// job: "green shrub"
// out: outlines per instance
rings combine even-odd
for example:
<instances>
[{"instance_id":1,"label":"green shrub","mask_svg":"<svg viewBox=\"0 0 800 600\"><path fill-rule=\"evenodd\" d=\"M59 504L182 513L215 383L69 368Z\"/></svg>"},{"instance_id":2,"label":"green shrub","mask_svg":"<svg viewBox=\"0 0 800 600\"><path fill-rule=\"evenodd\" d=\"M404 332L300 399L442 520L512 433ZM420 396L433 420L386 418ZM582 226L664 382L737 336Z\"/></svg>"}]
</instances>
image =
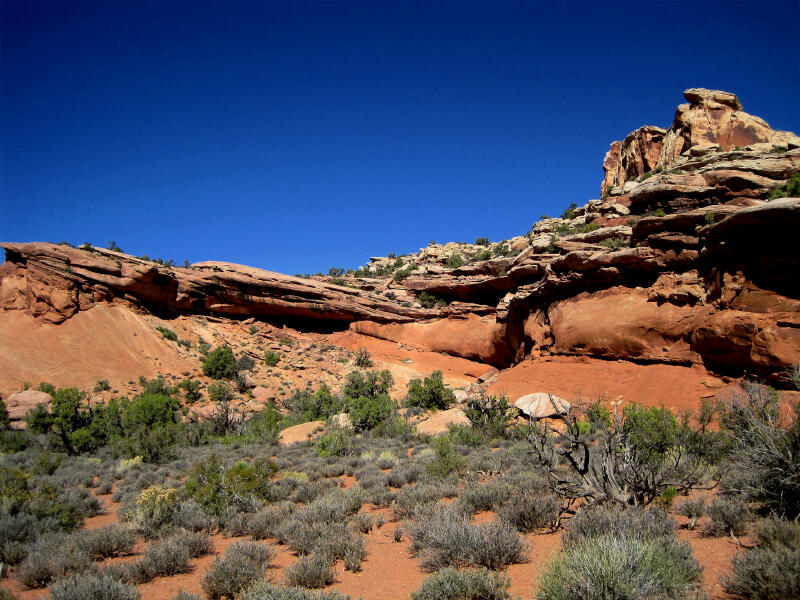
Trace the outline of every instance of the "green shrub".
<instances>
[{"instance_id":1,"label":"green shrub","mask_svg":"<svg viewBox=\"0 0 800 600\"><path fill-rule=\"evenodd\" d=\"M281 355L279 352L275 352L271 350L267 350L264 354L265 364L268 366L275 366L279 363L281 359Z\"/></svg>"},{"instance_id":2,"label":"green shrub","mask_svg":"<svg viewBox=\"0 0 800 600\"><path fill-rule=\"evenodd\" d=\"M53 418L46 404L40 403L28 410L24 417L27 430L36 434L43 434L49 432L53 424Z\"/></svg>"},{"instance_id":3,"label":"green shrub","mask_svg":"<svg viewBox=\"0 0 800 600\"><path fill-rule=\"evenodd\" d=\"M333 568L332 562L330 557L323 553L315 553L310 555L301 557L292 565L286 569L286 576L289 583L294 586L299 586L307 588L322 588L335 582L336 574Z\"/></svg>"},{"instance_id":4,"label":"green shrub","mask_svg":"<svg viewBox=\"0 0 800 600\"><path fill-rule=\"evenodd\" d=\"M229 346L222 346L217 348L208 354L202 364L202 370L205 375L217 379L232 379L237 372L236 363L233 352Z\"/></svg>"},{"instance_id":5,"label":"green shrub","mask_svg":"<svg viewBox=\"0 0 800 600\"><path fill-rule=\"evenodd\" d=\"M366 396L362 396L355 398L348 398L347 407L347 412L353 426L356 431L366 431L371 430L390 417L396 407L395 403L387 394L374 397Z\"/></svg>"},{"instance_id":6,"label":"green shrub","mask_svg":"<svg viewBox=\"0 0 800 600\"><path fill-rule=\"evenodd\" d=\"M357 349L355 354L354 363L356 367L363 368L370 368L374 365L369 352L366 348L362 348Z\"/></svg>"},{"instance_id":7,"label":"green shrub","mask_svg":"<svg viewBox=\"0 0 800 600\"><path fill-rule=\"evenodd\" d=\"M463 265L463 259L461 255L456 252L448 257L445 261L445 266L451 268L457 268Z\"/></svg>"},{"instance_id":8,"label":"green shrub","mask_svg":"<svg viewBox=\"0 0 800 600\"><path fill-rule=\"evenodd\" d=\"M475 242L475 245L485 246L489 244L490 243L488 238L486 237L478 237Z\"/></svg>"},{"instance_id":9,"label":"green shrub","mask_svg":"<svg viewBox=\"0 0 800 600\"><path fill-rule=\"evenodd\" d=\"M156 330L160 332L164 338L170 341L177 341L178 337L175 332L165 327L161 326L156 326Z\"/></svg>"},{"instance_id":10,"label":"green shrub","mask_svg":"<svg viewBox=\"0 0 800 600\"><path fill-rule=\"evenodd\" d=\"M454 568L446 568L425 579L419 588L411 594L411 600L509 600L513 597L509 593L510 581L507 576L493 573L485 569L461 572Z\"/></svg>"},{"instance_id":11,"label":"green shrub","mask_svg":"<svg viewBox=\"0 0 800 600\"><path fill-rule=\"evenodd\" d=\"M503 394L496 396L488 395L482 387L478 393L470 394L467 400L465 413L473 428L479 429L489 436L496 437L505 437L508 425L515 415L515 409L509 405L507 397Z\"/></svg>"},{"instance_id":12,"label":"green shrub","mask_svg":"<svg viewBox=\"0 0 800 600\"><path fill-rule=\"evenodd\" d=\"M343 396L347 398L357 398L362 396L369 397L376 397L381 395L388 394L393 384L393 379L391 374L387 369L380 372L374 371L369 371L365 373L358 371L351 371L347 376L342 391Z\"/></svg>"},{"instance_id":13,"label":"green shrub","mask_svg":"<svg viewBox=\"0 0 800 600\"><path fill-rule=\"evenodd\" d=\"M444 409L454 402L455 398L453 391L444 384L442 371L436 370L422 381L419 379L413 379L409 381L407 389L407 395L404 404L409 407L416 406L428 409Z\"/></svg>"},{"instance_id":14,"label":"green shrub","mask_svg":"<svg viewBox=\"0 0 800 600\"><path fill-rule=\"evenodd\" d=\"M123 429L129 434L139 429L152 429L176 422L176 412L179 406L178 400L163 393L143 392L135 397L132 401L125 406L121 421Z\"/></svg>"},{"instance_id":15,"label":"green shrub","mask_svg":"<svg viewBox=\"0 0 800 600\"><path fill-rule=\"evenodd\" d=\"M800 173L795 173L785 184L777 186L770 192L768 199L772 200L785 197L791 197L796 198L800 197Z\"/></svg>"},{"instance_id":16,"label":"green shrub","mask_svg":"<svg viewBox=\"0 0 800 600\"><path fill-rule=\"evenodd\" d=\"M231 402L236 396L235 392L227 382L219 380L208 386L208 390L209 397L212 401L218 403L223 402Z\"/></svg>"},{"instance_id":17,"label":"green shrub","mask_svg":"<svg viewBox=\"0 0 800 600\"><path fill-rule=\"evenodd\" d=\"M337 456L347 456L351 454L353 450L353 439L352 432L346 428L331 428L316 441L316 449L317 453L320 457Z\"/></svg>"},{"instance_id":18,"label":"green shrub","mask_svg":"<svg viewBox=\"0 0 800 600\"><path fill-rule=\"evenodd\" d=\"M239 461L229 468L220 463L213 453L208 459L195 465L189 472L184 485L184 494L197 502L206 513L218 517L222 516L229 506L249 508L253 503L253 498L266 499L269 494L269 482L277 470L277 466L271 460L264 458L257 459L251 463L246 461Z\"/></svg>"},{"instance_id":19,"label":"green shrub","mask_svg":"<svg viewBox=\"0 0 800 600\"><path fill-rule=\"evenodd\" d=\"M435 452L435 456L425 464L425 468L428 473L434 477L443 479L454 473L458 473L466 468L466 460L452 449L449 436L440 436L433 439L433 444Z\"/></svg>"},{"instance_id":20,"label":"green shrub","mask_svg":"<svg viewBox=\"0 0 800 600\"><path fill-rule=\"evenodd\" d=\"M296 390L288 401L288 403L292 410L298 421L309 421L314 420L327 419L345 410L345 401L332 393L325 383L322 383L318 389L313 393L308 390Z\"/></svg>"},{"instance_id":21,"label":"green shrub","mask_svg":"<svg viewBox=\"0 0 800 600\"><path fill-rule=\"evenodd\" d=\"M573 202L568 207L568 208L563 211L561 217L563 219L570 219L573 217L574 213L577 208L577 203Z\"/></svg>"},{"instance_id":22,"label":"green shrub","mask_svg":"<svg viewBox=\"0 0 800 600\"><path fill-rule=\"evenodd\" d=\"M608 248L614 251L618 250L624 246L625 246L626 242L624 238L616 237L607 238L597 243L600 245Z\"/></svg>"},{"instance_id":23,"label":"green shrub","mask_svg":"<svg viewBox=\"0 0 800 600\"><path fill-rule=\"evenodd\" d=\"M664 210L659 208L654 212L654 216L657 217L664 217L667 215L666 214Z\"/></svg>"},{"instance_id":24,"label":"green shrub","mask_svg":"<svg viewBox=\"0 0 800 600\"><path fill-rule=\"evenodd\" d=\"M128 585L114 578L105 575L87 574L78 574L58 581L50 587L50 600L139 600L140 594L135 586Z\"/></svg>"},{"instance_id":25,"label":"green shrub","mask_svg":"<svg viewBox=\"0 0 800 600\"><path fill-rule=\"evenodd\" d=\"M448 302L424 291L423 291L418 294L416 299L423 308L434 308L438 306L446 306Z\"/></svg>"}]
</instances>

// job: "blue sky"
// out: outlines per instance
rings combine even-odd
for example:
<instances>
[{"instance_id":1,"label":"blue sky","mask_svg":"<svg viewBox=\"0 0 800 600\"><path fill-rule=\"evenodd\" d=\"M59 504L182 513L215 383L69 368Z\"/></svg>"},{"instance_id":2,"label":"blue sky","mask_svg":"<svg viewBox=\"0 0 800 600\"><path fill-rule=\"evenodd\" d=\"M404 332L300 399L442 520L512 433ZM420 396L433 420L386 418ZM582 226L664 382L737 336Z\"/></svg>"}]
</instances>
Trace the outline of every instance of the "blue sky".
<instances>
[{"instance_id":1,"label":"blue sky","mask_svg":"<svg viewBox=\"0 0 800 600\"><path fill-rule=\"evenodd\" d=\"M603 156L611 141L646 123L667 127L686 87L706 87L737 92L747 111L765 118L774 128L800 131L798 2L295 2L53 2L2 0L0 131L0 240L117 243L128 253L181 261L226 260L289 273L325 271L331 266L356 267L373 255L415 251L430 241L472 241L480 235L496 240L526 232L541 213L557 214L571 202L581 203L599 195Z\"/></svg>"}]
</instances>

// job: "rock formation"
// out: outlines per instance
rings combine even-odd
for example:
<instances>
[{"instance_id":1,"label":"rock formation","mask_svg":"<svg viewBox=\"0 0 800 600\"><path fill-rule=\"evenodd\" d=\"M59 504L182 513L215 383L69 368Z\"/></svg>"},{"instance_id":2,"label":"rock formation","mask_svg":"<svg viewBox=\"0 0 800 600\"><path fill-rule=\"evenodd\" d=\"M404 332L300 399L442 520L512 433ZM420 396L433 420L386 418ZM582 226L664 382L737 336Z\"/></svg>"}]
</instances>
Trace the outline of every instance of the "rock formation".
<instances>
[{"instance_id":1,"label":"rock formation","mask_svg":"<svg viewBox=\"0 0 800 600\"><path fill-rule=\"evenodd\" d=\"M252 317L323 331L342 328L409 347L463 357L502 369L527 358L557 355L704 367L719 375L765 377L778 386L787 385L785 374L800 358L800 258L794 237L800 228L800 198L770 199L800 171L800 139L792 133L773 131L763 120L743 112L735 94L693 88L683 94L690 103L679 106L670 129L643 126L612 146L604 161L603 199L570 208L562 218L542 218L527 234L494 243L430 245L409 256L372 257L370 265L343 276L345 287L321 276L299 278L228 263L204 262L180 269L106 250L39 243L4 245L7 260L0 268L0 309L26 311L45 321L57 324L98 303L122 303L163 315L205 314L231 318Z\"/></svg>"},{"instance_id":2,"label":"rock formation","mask_svg":"<svg viewBox=\"0 0 800 600\"><path fill-rule=\"evenodd\" d=\"M658 127L646 126L631 133L621 142L613 141L603 163L605 176L601 188L603 195L615 187L623 187L625 183L657 169L668 170L691 159L721 151L739 150L757 152L768 152L774 149L790 149L800 147L800 138L792 132L773 131L763 119L746 113L736 95L731 93L700 88L693 88L685 91L684 96L689 103L678 106L671 126L666 131Z\"/></svg>"}]
</instances>

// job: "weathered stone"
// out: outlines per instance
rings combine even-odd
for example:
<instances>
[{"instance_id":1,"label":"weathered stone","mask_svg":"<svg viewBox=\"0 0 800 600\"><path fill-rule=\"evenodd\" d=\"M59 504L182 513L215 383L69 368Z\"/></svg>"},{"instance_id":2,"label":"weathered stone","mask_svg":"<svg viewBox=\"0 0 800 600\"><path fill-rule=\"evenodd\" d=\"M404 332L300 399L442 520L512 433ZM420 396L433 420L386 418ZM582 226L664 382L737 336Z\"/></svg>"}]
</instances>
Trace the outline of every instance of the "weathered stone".
<instances>
[{"instance_id":1,"label":"weathered stone","mask_svg":"<svg viewBox=\"0 0 800 600\"><path fill-rule=\"evenodd\" d=\"M515 401L514 405L522 414L533 419L549 418L565 414L570 410L571 404L567 401L552 394L544 392L537 392L524 395L519 398Z\"/></svg>"}]
</instances>

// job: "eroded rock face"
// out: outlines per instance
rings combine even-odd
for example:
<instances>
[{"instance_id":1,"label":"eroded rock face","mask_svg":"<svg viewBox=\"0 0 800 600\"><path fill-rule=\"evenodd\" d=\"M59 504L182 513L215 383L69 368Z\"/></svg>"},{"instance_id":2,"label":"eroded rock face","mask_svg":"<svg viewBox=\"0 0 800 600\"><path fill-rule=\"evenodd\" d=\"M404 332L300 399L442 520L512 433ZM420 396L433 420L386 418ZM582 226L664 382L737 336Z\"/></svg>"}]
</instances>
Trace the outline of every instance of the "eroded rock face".
<instances>
[{"instance_id":1,"label":"eroded rock face","mask_svg":"<svg viewBox=\"0 0 800 600\"><path fill-rule=\"evenodd\" d=\"M499 242L431 244L415 255L372 257L374 269L344 276L348 286L335 285L320 278L299 278L228 263L207 262L180 269L101 249L84 250L50 244L2 244L8 258L0 268L0 309L28 311L41 320L57 324L98 303L121 302L162 314L192 314L275 319L303 327L352 331L422 350L454 355L503 369L519 361L559 355L705 367L721 375L759 375L785 385L782 374L800 359L800 260L795 237L800 228L800 199L769 200L772 191L800 171L800 140L793 133L772 131L763 120L743 112L736 95L694 88L685 92L689 104L681 105L669 130L644 126L613 145L604 162L606 197L577 207L560 218L543 218L527 234Z\"/></svg>"},{"instance_id":2,"label":"eroded rock face","mask_svg":"<svg viewBox=\"0 0 800 600\"><path fill-rule=\"evenodd\" d=\"M662 151L663 143L666 132L663 128L652 126L644 126L628 134L623 141L613 141L604 159L603 166L605 174L601 192L604 193L613 187L622 187L628 180L635 179L642 174L653 170L658 166Z\"/></svg>"},{"instance_id":3,"label":"eroded rock face","mask_svg":"<svg viewBox=\"0 0 800 600\"><path fill-rule=\"evenodd\" d=\"M127 301L162 312L263 316L342 322L366 319L382 322L410 322L414 319L435 316L438 311L409 308L382 298L367 296L354 289L229 263L211 262L196 263L189 268L169 267L127 255L95 248L90 251L39 242L22 244L8 243L0 244L6 251L6 260L0 272L0 307L7 309L27 308L36 316L53 323L61 322L82 308L87 308L97 302L114 300Z\"/></svg>"},{"instance_id":4,"label":"eroded rock face","mask_svg":"<svg viewBox=\"0 0 800 600\"><path fill-rule=\"evenodd\" d=\"M458 317L413 323L390 323L382 324L370 321L357 321L349 327L355 332L401 343L424 350L444 353L503 367L511 363L515 357L515 350L509 346L505 324L497 322L494 316L485 316L469 315L465 317Z\"/></svg>"},{"instance_id":5,"label":"eroded rock face","mask_svg":"<svg viewBox=\"0 0 800 600\"><path fill-rule=\"evenodd\" d=\"M692 88L684 92L684 96L690 103L678 105L672 125L665 135L661 157L659 163L668 168L682 156L695 150L695 154L701 154L704 150L718 147L725 151L738 147L743 148L754 144L789 145L796 147L800 145L800 141L792 132L773 131L763 119L746 113L735 94L726 92L699 88Z\"/></svg>"},{"instance_id":6,"label":"eroded rock face","mask_svg":"<svg viewBox=\"0 0 800 600\"><path fill-rule=\"evenodd\" d=\"M694 158L714 155L718 153L741 149L757 152L768 152L773 149L791 149L800 147L800 138L792 132L774 131L762 118L746 113L736 95L728 92L698 88L692 88L684 91L684 96L689 103L678 106L671 126L666 130L650 126L643 127L632 132L621 142L617 141L612 143L603 163L604 177L600 192L605 195L615 187L622 188L625 184L657 169L668 170Z\"/></svg>"}]
</instances>

